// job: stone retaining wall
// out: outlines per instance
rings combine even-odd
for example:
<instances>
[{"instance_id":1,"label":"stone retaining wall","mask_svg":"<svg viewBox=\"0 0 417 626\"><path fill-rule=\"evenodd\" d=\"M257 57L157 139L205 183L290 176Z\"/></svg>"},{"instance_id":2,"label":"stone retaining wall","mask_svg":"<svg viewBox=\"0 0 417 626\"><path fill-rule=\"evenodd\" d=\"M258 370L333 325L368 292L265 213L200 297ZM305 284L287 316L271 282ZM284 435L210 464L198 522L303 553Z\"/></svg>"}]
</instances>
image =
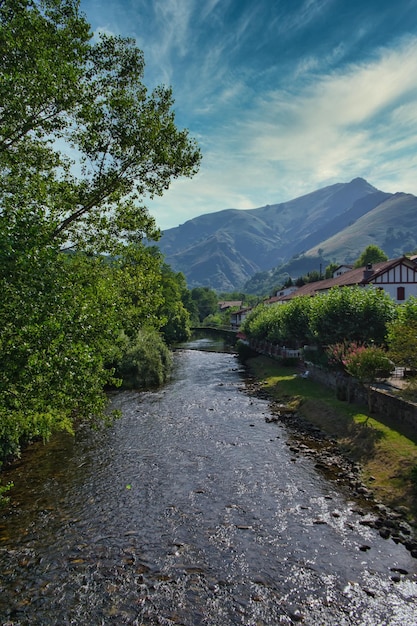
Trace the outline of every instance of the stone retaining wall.
<instances>
[{"instance_id":1,"label":"stone retaining wall","mask_svg":"<svg viewBox=\"0 0 417 626\"><path fill-rule=\"evenodd\" d=\"M351 378L339 373L332 372L309 363L307 365L309 373L309 377L329 387L334 389L338 398L353 403L368 405L368 400L369 402L371 413L396 421L399 431L402 424L412 429L417 433L417 405L407 401L393 394L388 388L372 386L368 397L368 390L364 388L361 384Z\"/></svg>"},{"instance_id":2,"label":"stone retaining wall","mask_svg":"<svg viewBox=\"0 0 417 626\"><path fill-rule=\"evenodd\" d=\"M352 403L370 405L371 413L377 414L394 421L398 426L399 433L403 425L417 433L417 404L409 402L395 395L381 385L380 387L372 387L368 399L368 390L355 380L341 373L333 372L307 362L308 377L334 390L339 399ZM255 341L251 340L249 345L253 350L271 357L286 357L301 358L301 350L291 350L263 341Z\"/></svg>"}]
</instances>

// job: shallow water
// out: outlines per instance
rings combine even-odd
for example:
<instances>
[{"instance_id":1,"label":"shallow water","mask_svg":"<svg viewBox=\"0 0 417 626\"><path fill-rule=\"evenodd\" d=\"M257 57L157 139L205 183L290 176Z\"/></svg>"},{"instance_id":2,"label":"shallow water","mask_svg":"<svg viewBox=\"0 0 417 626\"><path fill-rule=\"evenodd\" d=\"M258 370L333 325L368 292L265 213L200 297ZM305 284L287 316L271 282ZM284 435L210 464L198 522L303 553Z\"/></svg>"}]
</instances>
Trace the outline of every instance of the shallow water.
<instances>
[{"instance_id":1,"label":"shallow water","mask_svg":"<svg viewBox=\"0 0 417 626\"><path fill-rule=\"evenodd\" d=\"M316 471L312 458L294 455L287 446L290 436L284 426L264 420L269 414L268 402L251 396L246 392L244 375L235 355L207 350L219 347L200 339L175 353L175 377L164 389L151 393L121 392L113 396L113 405L122 410L122 418L106 431L56 437L49 445L35 445L5 477L15 482L10 505L1 515L0 543L1 574L0 623L10 625L171 624L221 626L240 624L250 626L301 623L312 625L417 625L417 562L402 546L381 538L376 530L363 525L355 503L333 482L329 482Z\"/></svg>"}]
</instances>

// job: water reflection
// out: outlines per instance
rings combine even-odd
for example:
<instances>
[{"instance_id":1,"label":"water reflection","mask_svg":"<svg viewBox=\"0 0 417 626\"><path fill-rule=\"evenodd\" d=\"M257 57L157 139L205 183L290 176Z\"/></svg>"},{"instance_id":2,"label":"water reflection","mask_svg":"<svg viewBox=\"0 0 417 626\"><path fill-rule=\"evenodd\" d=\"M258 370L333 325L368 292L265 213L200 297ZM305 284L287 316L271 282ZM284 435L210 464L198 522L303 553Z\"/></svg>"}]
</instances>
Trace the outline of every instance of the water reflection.
<instances>
[{"instance_id":1,"label":"water reflection","mask_svg":"<svg viewBox=\"0 0 417 626\"><path fill-rule=\"evenodd\" d=\"M177 345L177 349L186 349L216 352L220 352L235 353L235 345L236 341L234 337L224 337L220 332L218 333L214 330L212 331L210 336L205 335L203 331L194 330L192 338L190 341Z\"/></svg>"},{"instance_id":2,"label":"water reflection","mask_svg":"<svg viewBox=\"0 0 417 626\"><path fill-rule=\"evenodd\" d=\"M175 376L165 388L151 393L122 392L114 395L113 403L124 415L112 428L97 433L79 432L75 438L57 437L47 446L35 446L9 474L16 484L11 505L2 515L0 621L7 624L102 624L267 625L296 623L345 625L417 624L416 563L403 547L382 539L375 530L361 524L355 505L320 475L308 457L294 457L287 444L289 435L282 425L267 423L268 402L247 395L242 370L234 354L201 350L200 339L175 352Z\"/></svg>"}]
</instances>

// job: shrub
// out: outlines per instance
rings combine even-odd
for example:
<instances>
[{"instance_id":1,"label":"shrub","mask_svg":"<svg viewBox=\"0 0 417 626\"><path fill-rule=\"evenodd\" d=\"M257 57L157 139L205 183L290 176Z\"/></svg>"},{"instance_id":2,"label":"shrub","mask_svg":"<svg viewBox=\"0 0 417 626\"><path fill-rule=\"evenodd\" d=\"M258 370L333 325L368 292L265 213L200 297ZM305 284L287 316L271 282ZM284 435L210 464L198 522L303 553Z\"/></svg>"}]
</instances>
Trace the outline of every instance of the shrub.
<instances>
[{"instance_id":1,"label":"shrub","mask_svg":"<svg viewBox=\"0 0 417 626\"><path fill-rule=\"evenodd\" d=\"M363 352L366 348L362 345L356 342L352 342L344 341L327 347L326 351L327 357L327 363L330 368L345 370L349 359L355 355Z\"/></svg>"},{"instance_id":2,"label":"shrub","mask_svg":"<svg viewBox=\"0 0 417 626\"><path fill-rule=\"evenodd\" d=\"M387 356L385 351L381 348L375 347L369 347L367 348L361 347L346 356L346 371L363 383L370 383L378 379L388 378L393 370L393 364Z\"/></svg>"},{"instance_id":3,"label":"shrub","mask_svg":"<svg viewBox=\"0 0 417 626\"><path fill-rule=\"evenodd\" d=\"M255 356L257 356L257 353L246 343L240 340L236 342L236 348L238 355L239 358L242 363L245 363L246 360Z\"/></svg>"},{"instance_id":4,"label":"shrub","mask_svg":"<svg viewBox=\"0 0 417 626\"><path fill-rule=\"evenodd\" d=\"M123 354L119 362L116 366L116 375L122 379L122 384L124 388L136 389L147 389L159 387L168 379L171 370L172 362L172 357L170 352L160 335L156 330L150 328L140 330L132 339L125 337L124 341Z\"/></svg>"}]
</instances>

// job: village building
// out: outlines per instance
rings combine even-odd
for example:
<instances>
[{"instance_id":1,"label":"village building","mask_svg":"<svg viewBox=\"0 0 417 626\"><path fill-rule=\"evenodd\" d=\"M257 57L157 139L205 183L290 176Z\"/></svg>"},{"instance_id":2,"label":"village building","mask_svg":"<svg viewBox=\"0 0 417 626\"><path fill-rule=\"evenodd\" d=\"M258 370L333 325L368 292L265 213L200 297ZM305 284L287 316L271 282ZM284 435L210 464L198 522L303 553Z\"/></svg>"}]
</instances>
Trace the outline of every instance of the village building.
<instances>
[{"instance_id":1,"label":"village building","mask_svg":"<svg viewBox=\"0 0 417 626\"><path fill-rule=\"evenodd\" d=\"M335 287L355 287L383 289L398 304L402 304L412 296L417 297L417 256L408 257L403 256L392 260L369 264L365 267L357 268L344 264L335 269L332 278L309 283L297 288L293 286L280 290L272 297L264 301L264 304L272 305L285 304L295 297L304 296L313 296L325 293ZM231 328L237 330L252 308L246 308L231 314Z\"/></svg>"},{"instance_id":2,"label":"village building","mask_svg":"<svg viewBox=\"0 0 417 626\"><path fill-rule=\"evenodd\" d=\"M219 311L222 312L229 310L230 308L241 307L242 305L242 300L238 300L240 301L219 301L218 304Z\"/></svg>"},{"instance_id":3,"label":"village building","mask_svg":"<svg viewBox=\"0 0 417 626\"><path fill-rule=\"evenodd\" d=\"M339 266L335 271L332 278L306 284L291 293L278 296L274 299L276 303L285 303L294 297L303 295L312 296L325 293L334 287L356 287L381 289L388 293L396 303L401 304L411 296L417 297L417 268L416 257L411 258L403 256L398 258L373 264L369 264L365 267L353 269L347 269L347 265Z\"/></svg>"},{"instance_id":4,"label":"village building","mask_svg":"<svg viewBox=\"0 0 417 626\"><path fill-rule=\"evenodd\" d=\"M245 318L250 312L252 309L252 307L247 307L234 312L232 312L230 318L230 322L232 330L238 330Z\"/></svg>"}]
</instances>

